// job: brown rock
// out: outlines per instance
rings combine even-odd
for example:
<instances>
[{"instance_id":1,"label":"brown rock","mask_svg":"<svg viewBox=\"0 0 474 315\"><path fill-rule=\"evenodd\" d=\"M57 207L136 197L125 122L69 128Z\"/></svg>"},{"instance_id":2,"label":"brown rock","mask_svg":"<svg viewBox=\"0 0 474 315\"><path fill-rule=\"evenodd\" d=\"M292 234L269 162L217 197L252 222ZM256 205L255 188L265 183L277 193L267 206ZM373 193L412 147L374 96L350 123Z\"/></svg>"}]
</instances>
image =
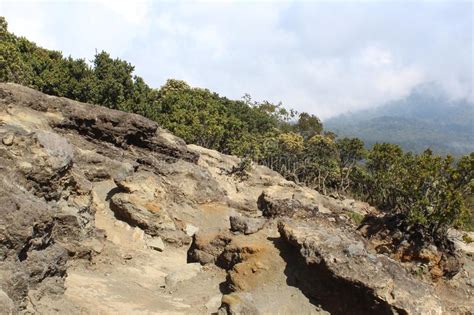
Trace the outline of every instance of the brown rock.
<instances>
[{"instance_id":1,"label":"brown rock","mask_svg":"<svg viewBox=\"0 0 474 315\"><path fill-rule=\"evenodd\" d=\"M216 263L223 252L226 246L230 243L232 239L231 235L227 232L221 231L212 231L208 232L199 232L193 235L193 241L189 250L188 251L188 262L199 262L202 264Z\"/></svg>"}]
</instances>

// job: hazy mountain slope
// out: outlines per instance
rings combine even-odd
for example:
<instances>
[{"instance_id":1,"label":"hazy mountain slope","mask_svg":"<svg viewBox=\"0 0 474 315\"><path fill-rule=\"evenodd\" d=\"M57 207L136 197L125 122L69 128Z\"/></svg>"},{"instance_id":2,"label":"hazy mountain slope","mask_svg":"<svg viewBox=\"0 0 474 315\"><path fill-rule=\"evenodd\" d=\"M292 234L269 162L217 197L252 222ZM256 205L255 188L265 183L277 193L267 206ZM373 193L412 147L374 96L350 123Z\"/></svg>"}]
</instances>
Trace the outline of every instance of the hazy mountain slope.
<instances>
[{"instance_id":1,"label":"hazy mountain slope","mask_svg":"<svg viewBox=\"0 0 474 315\"><path fill-rule=\"evenodd\" d=\"M418 151L430 148L439 153L465 154L474 151L474 104L464 100L452 101L435 86L431 84L418 87L405 99L391 102L373 109L359 111L338 116L325 122L326 129L336 132L339 136L354 136L363 139L368 146L378 142L390 142L400 144L404 149Z\"/></svg>"}]
</instances>

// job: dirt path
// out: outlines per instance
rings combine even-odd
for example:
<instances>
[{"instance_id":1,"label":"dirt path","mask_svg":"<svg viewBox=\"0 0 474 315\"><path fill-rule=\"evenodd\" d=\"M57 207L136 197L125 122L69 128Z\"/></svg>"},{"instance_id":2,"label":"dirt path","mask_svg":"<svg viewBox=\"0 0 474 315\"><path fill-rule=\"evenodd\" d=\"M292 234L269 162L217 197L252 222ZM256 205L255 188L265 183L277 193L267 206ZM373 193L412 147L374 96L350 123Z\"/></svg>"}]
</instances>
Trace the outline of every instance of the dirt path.
<instances>
[{"instance_id":1,"label":"dirt path","mask_svg":"<svg viewBox=\"0 0 474 315\"><path fill-rule=\"evenodd\" d=\"M66 290L65 294L66 302L74 306L75 312L91 314L209 314L217 312L223 295L221 291L225 291L226 271L213 265L201 266L197 263L188 264L186 260L187 247L177 248L167 247L161 252L146 247L146 237L142 231L116 219L108 206L107 194L115 186L111 180L96 184L94 191L94 201L96 205L96 227L104 231L108 240L103 248L97 250L101 252L92 259L92 263L77 264L69 268L65 284ZM242 236L242 242L258 242L265 248L265 254L255 258L253 262L261 265L265 271L259 275L245 272L236 276L244 283L253 283L240 293L250 297L262 314L287 314L297 309L299 314L323 314L294 286L289 285L285 274L286 264L271 238L279 236L274 226L259 232L248 239ZM222 219L231 210L222 207L223 213L215 213L219 207L203 208L203 217L207 218L205 229L221 228L229 223ZM219 219L209 220L208 216L213 216ZM208 222L215 222L215 226L210 226Z\"/></svg>"},{"instance_id":2,"label":"dirt path","mask_svg":"<svg viewBox=\"0 0 474 315\"><path fill-rule=\"evenodd\" d=\"M69 268L65 284L66 289L65 298L86 314L207 314L218 311L222 294L219 289L219 284L225 280L225 271L217 267L203 268L198 264L186 264L186 248L177 248L167 247L163 252L147 248L144 233L138 228L132 228L127 224L116 219L108 206L107 193L114 187L114 183L110 181L96 184L94 191L94 200L97 206L96 219L96 226L104 231L108 240L97 256L93 258L92 263L78 264Z\"/></svg>"}]
</instances>

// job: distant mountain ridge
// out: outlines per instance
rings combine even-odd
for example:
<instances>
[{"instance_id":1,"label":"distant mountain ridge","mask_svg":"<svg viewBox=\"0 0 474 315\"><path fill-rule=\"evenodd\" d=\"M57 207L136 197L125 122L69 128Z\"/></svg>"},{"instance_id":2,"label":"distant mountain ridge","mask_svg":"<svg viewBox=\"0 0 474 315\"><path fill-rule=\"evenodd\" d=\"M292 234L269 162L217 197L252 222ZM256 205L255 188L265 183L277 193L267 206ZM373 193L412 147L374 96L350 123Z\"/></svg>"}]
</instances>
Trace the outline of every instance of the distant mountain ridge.
<instances>
[{"instance_id":1,"label":"distant mountain ridge","mask_svg":"<svg viewBox=\"0 0 474 315\"><path fill-rule=\"evenodd\" d=\"M406 150L420 152L428 148L439 154L447 154L460 155L469 153L474 151L474 103L465 99L459 100L451 100L437 84L424 84L413 89L409 96L403 99L390 102L375 108L344 114L325 121L325 129L332 131L341 136L348 136L362 138L368 147L378 142L389 142L398 144Z\"/></svg>"}]
</instances>

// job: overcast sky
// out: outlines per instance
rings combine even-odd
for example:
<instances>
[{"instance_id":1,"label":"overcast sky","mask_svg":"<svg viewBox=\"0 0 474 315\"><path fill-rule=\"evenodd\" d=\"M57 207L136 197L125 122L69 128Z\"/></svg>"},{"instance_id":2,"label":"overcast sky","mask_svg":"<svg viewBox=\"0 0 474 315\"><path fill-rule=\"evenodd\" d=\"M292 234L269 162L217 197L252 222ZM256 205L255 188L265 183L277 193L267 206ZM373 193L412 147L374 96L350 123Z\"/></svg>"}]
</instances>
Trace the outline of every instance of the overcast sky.
<instances>
[{"instance_id":1,"label":"overcast sky","mask_svg":"<svg viewBox=\"0 0 474 315\"><path fill-rule=\"evenodd\" d=\"M248 92L256 100L282 101L285 106L313 113L324 119L343 112L379 105L384 102L406 96L412 88L421 83L434 81L439 83L452 98L473 98L473 1L447 1L325 1L165 1L18 1L0 0L0 14L6 17L11 31L18 35L23 35L44 47L63 51L64 55L91 60L96 50L104 50L135 65L135 72L144 78L151 87L159 87L169 78L182 79L194 86L205 87L236 100Z\"/></svg>"}]
</instances>

